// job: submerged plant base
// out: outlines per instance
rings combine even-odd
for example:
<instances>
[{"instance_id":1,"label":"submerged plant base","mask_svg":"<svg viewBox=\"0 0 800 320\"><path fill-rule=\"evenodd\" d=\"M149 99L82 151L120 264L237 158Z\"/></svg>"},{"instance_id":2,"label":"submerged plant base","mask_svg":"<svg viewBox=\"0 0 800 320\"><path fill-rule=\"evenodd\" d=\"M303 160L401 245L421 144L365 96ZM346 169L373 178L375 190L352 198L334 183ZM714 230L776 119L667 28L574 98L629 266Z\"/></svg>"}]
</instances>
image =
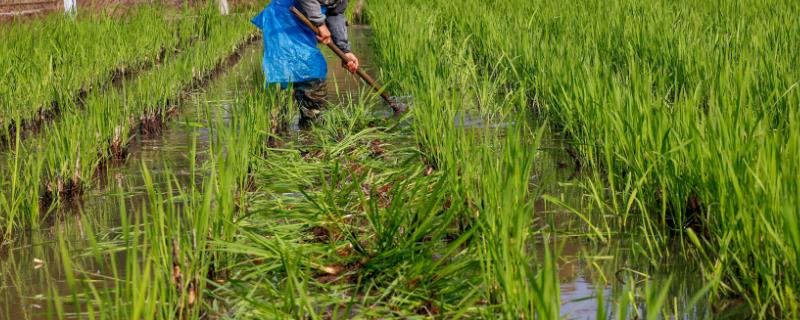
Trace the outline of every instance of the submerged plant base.
<instances>
[{"instance_id":1,"label":"submerged plant base","mask_svg":"<svg viewBox=\"0 0 800 320\"><path fill-rule=\"evenodd\" d=\"M180 104L188 97L188 93L202 88L209 84L212 80L223 74L229 68L235 65L242 56L241 52L261 38L257 35L252 34L243 41L239 43L229 55L223 58L210 70L204 74L196 75L192 81L176 95L178 98L174 102L166 103L173 107L159 108L140 116L129 129L129 136L134 137L138 136L157 137L162 133L170 119L178 114ZM86 187L81 179L71 179L66 182L62 179L56 178L44 184L39 200L40 208L49 208L59 200L66 202L80 201ZM108 144L108 151L102 155L94 169L94 178L102 177L109 165L120 165L124 163L128 155L128 151L132 143L136 143L135 139L123 140L121 128L115 128L114 137Z\"/></svg>"},{"instance_id":2,"label":"submerged plant base","mask_svg":"<svg viewBox=\"0 0 800 320\"><path fill-rule=\"evenodd\" d=\"M46 183L42 189L42 193L39 197L39 204L41 208L50 208L58 200L67 203L77 203L81 198L85 191L85 188L80 177L76 175L72 178L68 179L57 178Z\"/></svg>"},{"instance_id":3,"label":"submerged plant base","mask_svg":"<svg viewBox=\"0 0 800 320\"><path fill-rule=\"evenodd\" d=\"M145 57L137 61L125 66L120 66L113 70L104 80L100 81L96 84L81 88L74 94L74 98L71 104L79 111L81 110L87 97L97 88L102 92L111 88L118 88L123 82L133 79L141 73L149 70L158 65L162 64L169 55L173 56L181 52L184 49L180 46L170 49L162 46L159 52L154 59ZM13 147L16 140L16 133L18 129L21 134L20 140L25 140L27 137L38 134L42 127L54 121L61 115L63 108L58 100L53 100L48 107L40 107L32 118L21 120L19 124L12 120L6 125L6 130L0 132L0 151ZM193 46L199 37L194 36L188 42L187 46ZM1 121L0 125L5 125Z\"/></svg>"}]
</instances>

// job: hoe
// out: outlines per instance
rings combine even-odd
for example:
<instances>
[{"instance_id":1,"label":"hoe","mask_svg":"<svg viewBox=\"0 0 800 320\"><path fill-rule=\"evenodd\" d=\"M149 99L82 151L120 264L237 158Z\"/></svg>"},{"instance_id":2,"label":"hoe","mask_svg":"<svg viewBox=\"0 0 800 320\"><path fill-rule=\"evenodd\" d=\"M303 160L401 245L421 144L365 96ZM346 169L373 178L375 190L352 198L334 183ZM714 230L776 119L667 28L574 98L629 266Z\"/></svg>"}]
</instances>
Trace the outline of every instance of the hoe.
<instances>
[{"instance_id":1,"label":"hoe","mask_svg":"<svg viewBox=\"0 0 800 320\"><path fill-rule=\"evenodd\" d=\"M401 98L390 96L378 82L360 68L356 72L361 79L362 79L369 85L378 92L388 105L392 108L395 116L399 116L407 111L408 107L405 103L400 102ZM291 11L307 26L316 34L320 34L319 29L302 13L296 8L292 6ZM347 61L344 52L332 43L328 43L327 46L339 57L344 61Z\"/></svg>"}]
</instances>

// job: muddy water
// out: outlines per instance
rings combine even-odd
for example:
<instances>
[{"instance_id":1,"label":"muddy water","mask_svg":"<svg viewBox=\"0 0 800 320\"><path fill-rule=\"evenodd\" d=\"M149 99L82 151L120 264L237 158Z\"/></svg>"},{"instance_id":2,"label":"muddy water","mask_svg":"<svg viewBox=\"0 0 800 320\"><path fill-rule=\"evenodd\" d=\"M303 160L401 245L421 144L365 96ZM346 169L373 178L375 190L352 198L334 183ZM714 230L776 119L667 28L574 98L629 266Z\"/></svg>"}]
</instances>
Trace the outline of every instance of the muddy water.
<instances>
[{"instance_id":1,"label":"muddy water","mask_svg":"<svg viewBox=\"0 0 800 320\"><path fill-rule=\"evenodd\" d=\"M47 319L47 297L55 294L68 295L70 291L68 286L57 239L58 234L67 241L69 247L79 250L90 244L84 242L83 219L89 219L97 230L111 230L120 225L120 214L123 208L128 213L142 210L147 198L143 176L144 167L152 177L157 190L166 190L165 184L177 182L184 188L201 182L202 169L191 170L192 165L201 163L208 158L208 152L213 133L208 128L207 119L219 116L225 119L227 110L233 107L235 90L252 87L252 77L260 73L261 53L260 45L247 50L238 64L211 84L207 90L192 93L189 101L181 106L180 114L157 136L138 136L129 148L130 154L125 164L109 168L101 182L102 186L86 195L84 203L59 212L43 230L31 234L22 239L17 239L11 248L3 247L0 251L0 319ZM332 104L343 103L357 100L361 86L359 80L341 67L338 59L329 52L324 51L329 64L328 98ZM354 52L372 52L369 46L370 30L364 27L355 26L350 29ZM362 66L367 69L372 68L369 53L359 57ZM103 269L102 264L98 264L98 274L111 274L111 270ZM116 263L124 265L124 257L119 258Z\"/></svg>"},{"instance_id":2,"label":"muddy water","mask_svg":"<svg viewBox=\"0 0 800 320\"><path fill-rule=\"evenodd\" d=\"M59 212L47 228L15 242L14 247L0 254L0 319L35 319L46 318L47 301L44 297L57 293L66 296L70 293L57 240L57 234L66 239L69 248L78 251L90 245L82 240L86 238L82 219L88 219L98 232L107 232L119 226L122 211L129 213L142 210L142 204L148 202L143 175L143 168L147 168L159 190L167 190L163 186L170 182L179 184L184 188L199 182L202 169L191 170L192 163L201 163L206 159L212 133L206 124L207 114L223 113L230 108L234 91L238 88L249 86L250 79L260 62L260 51L256 45L246 50L239 64L211 83L207 90L190 93L191 97L181 107L181 113L169 123L159 135L137 137L130 146L130 154L125 164L110 167L100 181L101 186L87 194L83 203L78 206L67 208ZM113 274L106 263L97 264L97 274ZM124 255L117 258L118 265L125 265Z\"/></svg>"},{"instance_id":3,"label":"muddy water","mask_svg":"<svg viewBox=\"0 0 800 320\"><path fill-rule=\"evenodd\" d=\"M185 187L197 182L202 170L191 171L191 166L206 159L212 133L205 123L208 111L225 117L225 110L231 109L236 88L249 88L253 77L260 69L260 49L254 48L246 53L238 65L213 83L206 91L194 93L190 102L184 104L179 117L171 122L161 135L154 137L140 137L133 145L126 165L110 168L104 186L92 192L82 206L58 215L51 227L16 242L13 248L0 251L0 319L31 319L46 318L47 301L44 297L56 293L65 294L69 292L56 235L60 234L70 242L69 247L81 248L84 237L83 219L89 219L93 225L111 229L119 225L121 206L128 212L138 211L147 198L142 177L142 168L147 168L158 186L172 179ZM685 304L702 283L698 272L687 263L678 261L661 261L655 267L650 260L638 259L631 248L635 247L636 239L614 239L608 244L585 242L582 237L559 235L558 231L575 222L576 217L541 200L537 205L537 216L541 216L535 228L552 230L547 235L548 243L559 250L558 275L560 283L562 316L571 319L593 319L600 314L611 317L616 316L613 299L629 281L640 281L642 276L634 271L649 275L649 284L657 286L672 276L671 302L679 307L679 319L700 319L709 316L709 307L702 303L686 311ZM544 138L543 153L532 181L536 187L580 209L582 192L568 185L580 181L580 172L565 149L562 138L551 135ZM329 99L334 103L345 103L358 97L363 87L360 81L341 68L337 58L325 50L329 65ZM364 68L373 72L377 68L370 57L370 30L365 27L351 27L351 40ZM466 117L454 121L466 127L504 126L508 124L490 125L479 120ZM644 310L644 298L637 297L636 307ZM389 111L384 105L377 105L376 114ZM544 252L542 243L533 248L536 253ZM628 308L629 315L636 314L634 308ZM601 303L598 297L600 293L604 297ZM106 275L108 270L97 270ZM536 229L535 234L545 237Z\"/></svg>"}]
</instances>

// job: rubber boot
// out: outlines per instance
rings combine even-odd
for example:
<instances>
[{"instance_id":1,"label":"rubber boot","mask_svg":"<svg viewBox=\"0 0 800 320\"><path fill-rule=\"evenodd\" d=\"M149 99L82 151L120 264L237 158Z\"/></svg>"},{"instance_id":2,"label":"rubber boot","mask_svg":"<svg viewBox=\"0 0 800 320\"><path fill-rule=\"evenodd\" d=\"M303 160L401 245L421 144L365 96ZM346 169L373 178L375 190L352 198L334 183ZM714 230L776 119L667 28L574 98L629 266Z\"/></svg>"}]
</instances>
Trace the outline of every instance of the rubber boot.
<instances>
[{"instance_id":1,"label":"rubber boot","mask_svg":"<svg viewBox=\"0 0 800 320\"><path fill-rule=\"evenodd\" d=\"M294 85L294 99L299 108L300 114L300 126L318 121L322 116L323 111L327 103L327 84L325 80L314 80L312 81L298 83Z\"/></svg>"}]
</instances>

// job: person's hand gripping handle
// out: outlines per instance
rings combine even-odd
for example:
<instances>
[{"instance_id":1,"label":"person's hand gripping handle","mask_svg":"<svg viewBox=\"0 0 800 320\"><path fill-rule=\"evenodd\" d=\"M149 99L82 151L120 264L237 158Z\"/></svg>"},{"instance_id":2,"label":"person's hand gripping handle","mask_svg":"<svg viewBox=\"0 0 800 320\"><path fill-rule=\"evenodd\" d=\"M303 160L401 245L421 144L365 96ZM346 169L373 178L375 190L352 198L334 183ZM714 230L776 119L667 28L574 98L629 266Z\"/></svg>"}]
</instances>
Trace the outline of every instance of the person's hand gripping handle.
<instances>
[{"instance_id":1,"label":"person's hand gripping handle","mask_svg":"<svg viewBox=\"0 0 800 320\"><path fill-rule=\"evenodd\" d=\"M294 14L316 34L316 37L319 42L326 45L335 51L342 51L337 47L336 47L332 40L332 34L326 24L317 27L298 10L294 7L290 8ZM359 68L359 59L351 52L339 54L339 52L336 52L342 60L342 66L352 73L356 73Z\"/></svg>"},{"instance_id":2,"label":"person's hand gripping handle","mask_svg":"<svg viewBox=\"0 0 800 320\"><path fill-rule=\"evenodd\" d=\"M356 73L359 69L360 64L358 58L351 52L349 53L345 53L345 55L347 59L343 61L343 67L345 68L352 73Z\"/></svg>"},{"instance_id":3,"label":"person's hand gripping handle","mask_svg":"<svg viewBox=\"0 0 800 320\"><path fill-rule=\"evenodd\" d=\"M332 43L332 35L330 31L327 26L324 24L318 27L318 32L316 32L317 36L316 36L318 41L323 44L327 45Z\"/></svg>"}]
</instances>

